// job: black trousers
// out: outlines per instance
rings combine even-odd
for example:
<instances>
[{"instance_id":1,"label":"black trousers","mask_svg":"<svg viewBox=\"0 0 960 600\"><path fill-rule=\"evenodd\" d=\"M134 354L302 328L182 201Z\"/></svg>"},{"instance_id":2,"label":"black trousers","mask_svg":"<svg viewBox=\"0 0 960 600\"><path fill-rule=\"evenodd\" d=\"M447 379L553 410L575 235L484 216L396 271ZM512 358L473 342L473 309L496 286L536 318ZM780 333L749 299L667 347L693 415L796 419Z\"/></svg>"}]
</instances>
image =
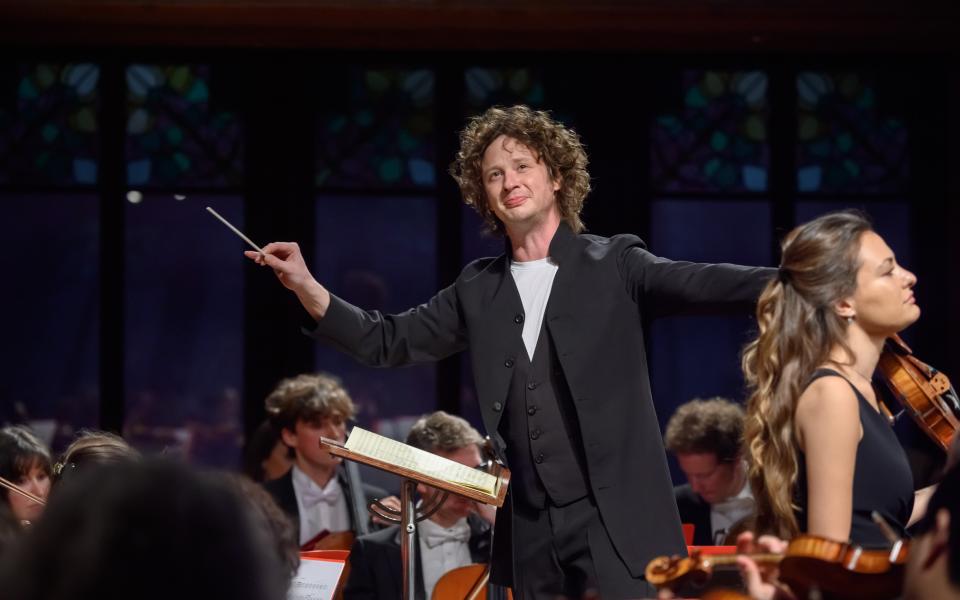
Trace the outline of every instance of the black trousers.
<instances>
[{"instance_id":1,"label":"black trousers","mask_svg":"<svg viewBox=\"0 0 960 600\"><path fill-rule=\"evenodd\" d=\"M514 502L512 523L514 568L513 579L514 596L520 600L576 600L589 599L618 600L656 597L656 590L642 578L633 578L614 548L592 497L588 496L562 507L549 505L543 510L525 508L518 502Z\"/></svg>"}]
</instances>

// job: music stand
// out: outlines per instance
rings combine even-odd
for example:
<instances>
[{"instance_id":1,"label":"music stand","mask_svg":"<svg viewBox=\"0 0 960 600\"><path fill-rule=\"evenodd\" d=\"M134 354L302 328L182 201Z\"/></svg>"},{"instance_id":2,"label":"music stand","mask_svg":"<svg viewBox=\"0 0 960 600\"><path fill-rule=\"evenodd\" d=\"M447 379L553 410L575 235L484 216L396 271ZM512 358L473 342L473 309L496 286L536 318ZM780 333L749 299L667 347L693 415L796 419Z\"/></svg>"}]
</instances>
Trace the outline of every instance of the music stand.
<instances>
[{"instance_id":1,"label":"music stand","mask_svg":"<svg viewBox=\"0 0 960 600\"><path fill-rule=\"evenodd\" d=\"M415 523L426 519L439 509L450 493L497 507L502 507L510 478L510 469L494 461L492 474L496 479L495 490L492 494L385 461L375 457L351 451L338 441L321 437L320 447L343 459L358 462L399 476L402 481L401 485L400 510L392 509L375 500L368 509L384 520L400 524L401 538L401 557L403 568L403 600L413 600L415 596L415 546L414 541ZM417 509L414 503L414 495L417 483L422 483L438 490Z\"/></svg>"}]
</instances>

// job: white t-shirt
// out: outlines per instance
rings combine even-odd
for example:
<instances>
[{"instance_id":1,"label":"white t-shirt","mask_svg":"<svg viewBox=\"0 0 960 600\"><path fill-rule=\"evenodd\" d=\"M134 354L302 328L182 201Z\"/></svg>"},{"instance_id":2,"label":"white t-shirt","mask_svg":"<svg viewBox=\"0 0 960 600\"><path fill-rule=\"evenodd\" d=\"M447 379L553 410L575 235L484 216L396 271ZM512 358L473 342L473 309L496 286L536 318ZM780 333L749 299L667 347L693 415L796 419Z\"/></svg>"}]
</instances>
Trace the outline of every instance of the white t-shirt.
<instances>
[{"instance_id":1,"label":"white t-shirt","mask_svg":"<svg viewBox=\"0 0 960 600\"><path fill-rule=\"evenodd\" d=\"M511 261L510 269L521 298L525 316L523 324L522 337L529 357L532 362L555 275L559 267L549 258L522 262Z\"/></svg>"}]
</instances>

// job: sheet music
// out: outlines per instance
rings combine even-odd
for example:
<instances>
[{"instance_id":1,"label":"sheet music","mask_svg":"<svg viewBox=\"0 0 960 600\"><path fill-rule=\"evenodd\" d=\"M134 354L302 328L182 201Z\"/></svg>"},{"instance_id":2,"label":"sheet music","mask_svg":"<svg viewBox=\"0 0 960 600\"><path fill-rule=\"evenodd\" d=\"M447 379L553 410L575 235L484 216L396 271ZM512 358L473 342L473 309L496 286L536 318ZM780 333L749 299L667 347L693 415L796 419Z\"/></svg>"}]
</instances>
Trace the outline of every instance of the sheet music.
<instances>
[{"instance_id":1,"label":"sheet music","mask_svg":"<svg viewBox=\"0 0 960 600\"><path fill-rule=\"evenodd\" d=\"M287 596L287 600L329 600L333 598L345 566L345 561L326 560L322 559L318 560L303 556L296 574L291 582Z\"/></svg>"},{"instance_id":2,"label":"sheet music","mask_svg":"<svg viewBox=\"0 0 960 600\"><path fill-rule=\"evenodd\" d=\"M371 432L358 427L354 427L345 445L346 449L359 454L363 454L397 466L420 472L429 476L474 489L495 496L497 478L493 475L461 464Z\"/></svg>"}]
</instances>

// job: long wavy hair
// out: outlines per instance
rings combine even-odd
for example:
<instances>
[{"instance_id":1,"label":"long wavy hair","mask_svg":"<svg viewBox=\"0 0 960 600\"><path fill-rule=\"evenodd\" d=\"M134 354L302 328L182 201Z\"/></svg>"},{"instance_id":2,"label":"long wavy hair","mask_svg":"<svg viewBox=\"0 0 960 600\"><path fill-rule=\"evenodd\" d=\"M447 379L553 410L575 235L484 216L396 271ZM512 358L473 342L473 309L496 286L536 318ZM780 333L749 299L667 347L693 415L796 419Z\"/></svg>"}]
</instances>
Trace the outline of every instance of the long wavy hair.
<instances>
[{"instance_id":1,"label":"long wavy hair","mask_svg":"<svg viewBox=\"0 0 960 600\"><path fill-rule=\"evenodd\" d=\"M835 312L835 302L855 292L861 236L873 228L862 212L845 211L827 214L791 230L782 243L782 259L777 278L768 283L760 297L757 308L759 336L745 347L742 359L742 369L750 391L744 427L745 454L749 463L748 477L756 503L756 531L790 538L799 533L794 500L798 471L798 446L795 437L794 417L798 399L817 367L827 361L832 348L840 347L852 360L853 354L845 340L848 323Z\"/></svg>"}]
</instances>

